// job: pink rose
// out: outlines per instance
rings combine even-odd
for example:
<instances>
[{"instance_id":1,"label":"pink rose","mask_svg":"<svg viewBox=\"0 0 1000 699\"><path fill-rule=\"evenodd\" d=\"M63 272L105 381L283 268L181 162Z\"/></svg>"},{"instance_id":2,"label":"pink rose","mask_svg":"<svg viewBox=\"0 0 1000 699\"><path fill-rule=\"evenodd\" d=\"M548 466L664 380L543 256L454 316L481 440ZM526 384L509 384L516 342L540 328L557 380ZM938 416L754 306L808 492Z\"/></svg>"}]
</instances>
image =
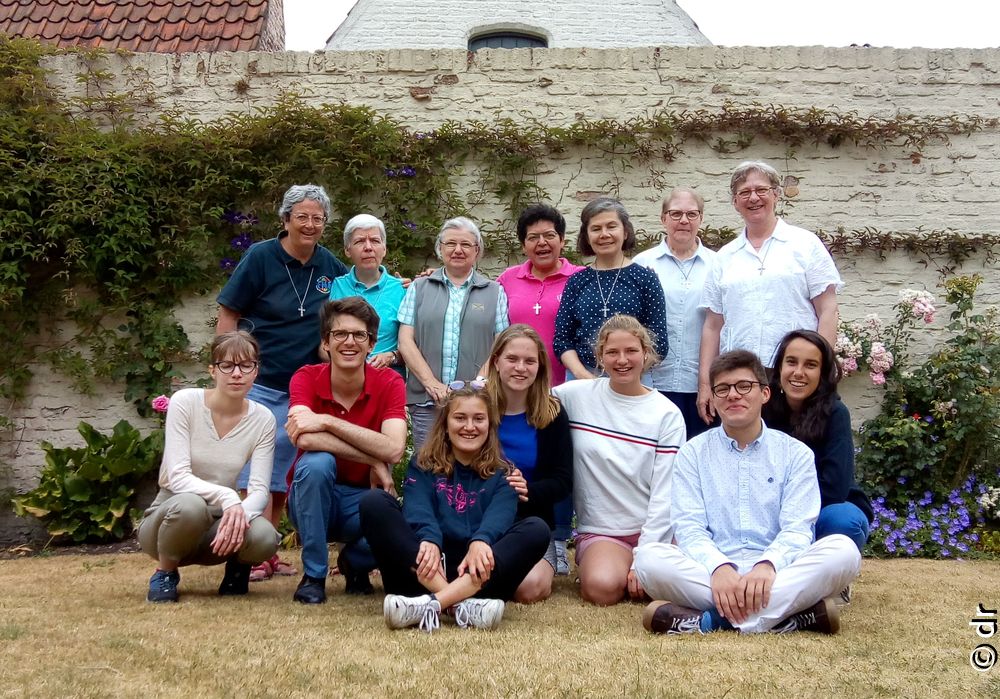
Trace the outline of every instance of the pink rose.
<instances>
[{"instance_id":1,"label":"pink rose","mask_svg":"<svg viewBox=\"0 0 1000 699\"><path fill-rule=\"evenodd\" d=\"M880 372L873 372L869 374L874 385L884 385L886 381L884 373Z\"/></svg>"},{"instance_id":2,"label":"pink rose","mask_svg":"<svg viewBox=\"0 0 1000 699\"><path fill-rule=\"evenodd\" d=\"M166 395L159 395L151 401L151 406L154 411L161 413L165 413L167 412L170 400Z\"/></svg>"},{"instance_id":3,"label":"pink rose","mask_svg":"<svg viewBox=\"0 0 1000 699\"><path fill-rule=\"evenodd\" d=\"M854 357L849 357L844 360L843 364L843 368L845 372L850 373L857 371L858 367L857 361Z\"/></svg>"}]
</instances>

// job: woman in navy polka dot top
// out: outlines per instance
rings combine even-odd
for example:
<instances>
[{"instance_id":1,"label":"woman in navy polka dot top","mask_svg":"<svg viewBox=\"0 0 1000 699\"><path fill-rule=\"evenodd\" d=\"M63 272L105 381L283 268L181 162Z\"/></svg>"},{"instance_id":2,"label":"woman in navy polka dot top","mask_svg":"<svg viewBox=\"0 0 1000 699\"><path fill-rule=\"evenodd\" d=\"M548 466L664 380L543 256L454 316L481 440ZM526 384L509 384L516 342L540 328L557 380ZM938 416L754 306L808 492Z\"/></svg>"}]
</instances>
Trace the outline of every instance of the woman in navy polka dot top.
<instances>
[{"instance_id":1,"label":"woman in navy polka dot top","mask_svg":"<svg viewBox=\"0 0 1000 699\"><path fill-rule=\"evenodd\" d=\"M664 295L657 275L645 267L633 264L627 254L636 246L636 234L627 212L621 202L609 197L602 197L589 202L580 215L582 223L576 249L582 254L596 257L591 266L571 276L564 289L556 321L554 348L572 378L595 378L596 360L592 349L598 331L606 320L616 314L627 314L635 317L655 336L657 354L665 357L668 347Z\"/></svg>"}]
</instances>

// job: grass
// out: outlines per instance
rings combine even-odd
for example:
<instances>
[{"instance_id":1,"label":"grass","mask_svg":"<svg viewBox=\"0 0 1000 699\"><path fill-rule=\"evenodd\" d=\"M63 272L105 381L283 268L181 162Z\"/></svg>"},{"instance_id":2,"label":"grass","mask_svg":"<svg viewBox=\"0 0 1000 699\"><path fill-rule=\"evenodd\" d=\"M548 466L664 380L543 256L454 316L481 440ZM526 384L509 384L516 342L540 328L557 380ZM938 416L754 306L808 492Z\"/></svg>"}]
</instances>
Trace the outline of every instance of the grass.
<instances>
[{"instance_id":1,"label":"grass","mask_svg":"<svg viewBox=\"0 0 1000 699\"><path fill-rule=\"evenodd\" d=\"M153 561L141 553L92 556L58 556L0 561L0 697L139 697L184 696L211 697L385 696L420 697L827 697L1000 697L1000 666L982 674L969 667L969 652L982 641L1000 645L1000 636L981 640L968 624L979 602L995 609L1000 601L1000 561L866 560L852 605L843 611L841 635L829 637L809 633L748 637L719 633L706 636L663 637L647 634L640 626L640 604L597 609L580 601L571 579L559 578L552 600L532 607L510 604L501 628L494 632L462 631L449 623L431 637L415 630L390 631L383 625L380 595L359 599L342 595L343 578L330 579L328 604L309 608L290 601L297 578L279 578L254 585L246 598L218 598L216 591L222 568L183 568L179 605L150 605L143 600Z\"/></svg>"}]
</instances>

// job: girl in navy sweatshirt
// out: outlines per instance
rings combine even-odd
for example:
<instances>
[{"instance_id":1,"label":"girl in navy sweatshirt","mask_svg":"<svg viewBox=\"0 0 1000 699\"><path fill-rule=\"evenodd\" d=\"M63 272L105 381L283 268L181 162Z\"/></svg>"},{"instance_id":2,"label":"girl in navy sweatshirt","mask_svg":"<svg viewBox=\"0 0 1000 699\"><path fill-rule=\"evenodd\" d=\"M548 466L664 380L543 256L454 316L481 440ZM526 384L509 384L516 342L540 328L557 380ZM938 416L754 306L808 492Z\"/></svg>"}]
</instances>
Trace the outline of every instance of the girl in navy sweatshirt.
<instances>
[{"instance_id":1,"label":"girl in navy sweatshirt","mask_svg":"<svg viewBox=\"0 0 1000 699\"><path fill-rule=\"evenodd\" d=\"M455 381L451 386L423 448L411 461L403 486L403 504L381 489L366 494L361 503L361 525L380 569L385 590L384 615L389 628L416 626L429 632L437 628L443 610L463 628L495 628L503 617L504 601L512 599L521 581L547 550L550 530L544 521L534 516L515 522L518 496L507 482L508 464L502 456L497 435L498 416L480 381L469 382Z\"/></svg>"}]
</instances>

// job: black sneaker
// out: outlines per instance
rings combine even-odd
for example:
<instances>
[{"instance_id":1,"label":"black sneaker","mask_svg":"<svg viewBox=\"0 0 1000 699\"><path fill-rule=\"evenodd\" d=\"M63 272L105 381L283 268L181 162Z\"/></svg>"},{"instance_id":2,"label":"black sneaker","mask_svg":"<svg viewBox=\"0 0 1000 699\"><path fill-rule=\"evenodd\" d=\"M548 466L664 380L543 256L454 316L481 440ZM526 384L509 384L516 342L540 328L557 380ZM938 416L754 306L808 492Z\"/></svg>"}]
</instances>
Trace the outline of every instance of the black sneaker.
<instances>
[{"instance_id":1,"label":"black sneaker","mask_svg":"<svg viewBox=\"0 0 1000 699\"><path fill-rule=\"evenodd\" d=\"M648 604L643 613L642 620L644 628L652 633L677 634L703 633L701 626L701 622L705 613L698 610L684 607L668 601L659 600Z\"/></svg>"},{"instance_id":2,"label":"black sneaker","mask_svg":"<svg viewBox=\"0 0 1000 699\"><path fill-rule=\"evenodd\" d=\"M345 579L345 593L352 595L369 595L374 594L374 588L370 580L369 574L356 572L351 568L342 550L338 556L337 563L338 569Z\"/></svg>"},{"instance_id":3,"label":"black sneaker","mask_svg":"<svg viewBox=\"0 0 1000 699\"><path fill-rule=\"evenodd\" d=\"M225 572L218 591L218 595L225 596L246 595L249 590L249 579L252 566L247 563L241 563L234 555L227 559L225 566Z\"/></svg>"},{"instance_id":4,"label":"black sneaker","mask_svg":"<svg viewBox=\"0 0 1000 699\"><path fill-rule=\"evenodd\" d=\"M325 603L326 599L325 584L325 578L315 578L304 574L293 596L293 600L305 604L320 604Z\"/></svg>"},{"instance_id":5,"label":"black sneaker","mask_svg":"<svg viewBox=\"0 0 1000 699\"><path fill-rule=\"evenodd\" d=\"M147 601L156 603L163 602L177 602L179 597L177 588L180 580L179 572L176 570L170 572L157 569L150 579L147 597Z\"/></svg>"},{"instance_id":6,"label":"black sneaker","mask_svg":"<svg viewBox=\"0 0 1000 699\"><path fill-rule=\"evenodd\" d=\"M839 610L834 598L826 598L808 608L789 617L771 629L771 633L787 633L795 631L813 631L828 634L837 634L840 628Z\"/></svg>"}]
</instances>

